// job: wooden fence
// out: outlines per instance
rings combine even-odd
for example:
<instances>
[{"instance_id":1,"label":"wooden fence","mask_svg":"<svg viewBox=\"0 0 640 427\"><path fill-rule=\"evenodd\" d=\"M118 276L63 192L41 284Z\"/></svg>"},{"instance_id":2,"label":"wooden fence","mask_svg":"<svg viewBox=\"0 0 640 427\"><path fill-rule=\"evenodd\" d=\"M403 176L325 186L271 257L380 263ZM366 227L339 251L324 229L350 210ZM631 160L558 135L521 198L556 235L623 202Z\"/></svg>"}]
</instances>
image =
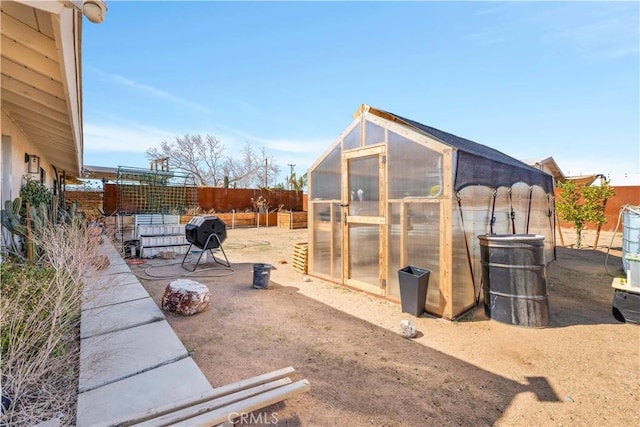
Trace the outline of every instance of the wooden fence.
<instances>
[{"instance_id":1,"label":"wooden fence","mask_svg":"<svg viewBox=\"0 0 640 427\"><path fill-rule=\"evenodd\" d=\"M152 212L156 205L166 210L170 208L169 204L174 205L180 213L189 214L195 213L194 208L199 208L198 212L205 212L226 213L234 211L236 213L283 209L297 212L303 208L303 193L286 190L234 189L204 187L190 188L186 191L181 187L157 187L152 191L139 186L112 184L106 184L104 190L104 214L110 215L120 212L137 213Z\"/></svg>"},{"instance_id":2,"label":"wooden fence","mask_svg":"<svg viewBox=\"0 0 640 427\"><path fill-rule=\"evenodd\" d=\"M626 205L640 206L640 186L622 186L618 187L614 187L615 195L606 201L605 214L607 218L607 222L601 228L602 231L614 231L618 222L621 208ZM573 228L573 224L562 221L560 221L560 226L563 228ZM594 224L587 224L587 229L596 230L597 226ZM556 187L555 194L556 200L558 200L559 192ZM622 232L622 225L620 225L618 231Z\"/></svg>"}]
</instances>

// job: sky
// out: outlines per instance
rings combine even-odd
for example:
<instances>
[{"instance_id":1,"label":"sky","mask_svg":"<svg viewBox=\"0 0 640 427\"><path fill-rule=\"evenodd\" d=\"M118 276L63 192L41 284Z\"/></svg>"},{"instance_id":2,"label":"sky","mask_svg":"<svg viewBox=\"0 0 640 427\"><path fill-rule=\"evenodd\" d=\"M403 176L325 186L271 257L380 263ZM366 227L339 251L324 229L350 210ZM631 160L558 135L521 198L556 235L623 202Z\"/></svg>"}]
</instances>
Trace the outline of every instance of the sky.
<instances>
[{"instance_id":1,"label":"sky","mask_svg":"<svg viewBox=\"0 0 640 427\"><path fill-rule=\"evenodd\" d=\"M83 21L82 38L84 145L85 165L150 167L145 150L187 134L215 135L234 156L245 143L266 148L282 168L282 183L292 167L299 176L321 157L353 119L352 114L364 103L488 146L521 160L553 157L566 176L604 174L613 186L640 185L640 2L431 2L367 2L123 1L109 0L107 16L101 25Z\"/></svg>"}]
</instances>

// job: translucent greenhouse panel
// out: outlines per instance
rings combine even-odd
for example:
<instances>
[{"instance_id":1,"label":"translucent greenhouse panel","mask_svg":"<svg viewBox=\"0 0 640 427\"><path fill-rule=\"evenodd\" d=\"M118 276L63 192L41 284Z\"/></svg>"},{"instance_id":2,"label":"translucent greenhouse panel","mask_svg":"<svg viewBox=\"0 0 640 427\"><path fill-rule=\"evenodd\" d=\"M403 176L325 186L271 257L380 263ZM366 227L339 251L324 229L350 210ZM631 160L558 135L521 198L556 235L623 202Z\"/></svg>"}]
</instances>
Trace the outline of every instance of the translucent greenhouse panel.
<instances>
[{"instance_id":1,"label":"translucent greenhouse panel","mask_svg":"<svg viewBox=\"0 0 640 427\"><path fill-rule=\"evenodd\" d=\"M341 152L340 145L333 149L318 166L311 171L311 185L309 191L309 200L341 200Z\"/></svg>"},{"instance_id":2,"label":"translucent greenhouse panel","mask_svg":"<svg viewBox=\"0 0 640 427\"><path fill-rule=\"evenodd\" d=\"M545 262L548 263L554 260L554 248L555 244L554 233L554 221L553 212L549 217L549 211L553 209L553 198L548 198L548 196L542 188L534 185L532 195L532 201L529 225L529 233L541 235L545 236L544 247Z\"/></svg>"},{"instance_id":3,"label":"translucent greenhouse panel","mask_svg":"<svg viewBox=\"0 0 640 427\"><path fill-rule=\"evenodd\" d=\"M361 125L359 122L345 137L343 140L343 149L346 150L358 148L360 147L361 133Z\"/></svg>"},{"instance_id":4,"label":"translucent greenhouse panel","mask_svg":"<svg viewBox=\"0 0 640 427\"><path fill-rule=\"evenodd\" d=\"M469 308L475 303L475 296L479 293L480 285L481 272L474 266L473 279L469 261L469 256L471 256L471 262L472 266L480 264L474 263L473 242L467 242L469 247L469 253L467 250L467 246L458 204L455 200L453 203L452 238L453 242L452 271L453 286L452 303L453 317L457 316L461 314ZM474 241L477 238L473 236Z\"/></svg>"},{"instance_id":5,"label":"translucent greenhouse panel","mask_svg":"<svg viewBox=\"0 0 640 427\"><path fill-rule=\"evenodd\" d=\"M388 165L389 199L399 199L407 197L436 197L440 195L442 184L442 156L438 153L393 132L389 131L387 153Z\"/></svg>"},{"instance_id":6,"label":"translucent greenhouse panel","mask_svg":"<svg viewBox=\"0 0 640 427\"><path fill-rule=\"evenodd\" d=\"M387 283L386 296L398 300L400 299L398 270L404 267L401 263L401 256L402 252L401 247L401 203L389 203L389 212L388 241L388 272L389 276Z\"/></svg>"},{"instance_id":7,"label":"translucent greenhouse panel","mask_svg":"<svg viewBox=\"0 0 640 427\"><path fill-rule=\"evenodd\" d=\"M313 248L312 252L313 256L313 269L312 273L331 276L331 242L332 230L331 211L329 203L314 203L313 208Z\"/></svg>"},{"instance_id":8,"label":"translucent greenhouse panel","mask_svg":"<svg viewBox=\"0 0 640 427\"><path fill-rule=\"evenodd\" d=\"M379 283L380 235L380 225L358 224L353 224L349 226L349 244L350 278L362 282L376 285Z\"/></svg>"},{"instance_id":9,"label":"translucent greenhouse panel","mask_svg":"<svg viewBox=\"0 0 640 427\"><path fill-rule=\"evenodd\" d=\"M527 219L529 207L529 197L531 186L525 183L517 183L512 186L511 192L512 191L511 197L513 210L515 215L514 220L516 234L527 234Z\"/></svg>"},{"instance_id":10,"label":"translucent greenhouse panel","mask_svg":"<svg viewBox=\"0 0 640 427\"><path fill-rule=\"evenodd\" d=\"M427 295L427 309L434 312L440 312L440 283L439 279L440 257L440 244L439 240L440 232L440 207L439 203L412 203L407 209L408 238L407 239L407 265L413 265L417 267L422 267L431 270Z\"/></svg>"},{"instance_id":11,"label":"translucent greenhouse panel","mask_svg":"<svg viewBox=\"0 0 640 427\"><path fill-rule=\"evenodd\" d=\"M367 121L365 121L365 146L373 145L382 143L386 142L385 129L379 126L374 123Z\"/></svg>"},{"instance_id":12,"label":"translucent greenhouse panel","mask_svg":"<svg viewBox=\"0 0 640 427\"><path fill-rule=\"evenodd\" d=\"M439 270L440 255L439 236L440 207L438 203L405 203L406 218L405 222L406 230L405 240L406 250L406 258L403 263L401 242L402 238L401 214L403 210L401 202L394 202L389 204L391 218L390 221L388 241L388 269L387 296L400 300L398 277L398 270L410 265L431 270L427 298L427 309L432 312L440 313L440 293Z\"/></svg>"},{"instance_id":13,"label":"translucent greenhouse panel","mask_svg":"<svg viewBox=\"0 0 640 427\"><path fill-rule=\"evenodd\" d=\"M493 234L512 234L511 209L509 199L509 190L505 187L500 187L497 191L494 209L494 214L495 222L493 226Z\"/></svg>"},{"instance_id":14,"label":"translucent greenhouse panel","mask_svg":"<svg viewBox=\"0 0 640 427\"><path fill-rule=\"evenodd\" d=\"M342 281L342 244L343 240L342 231L342 209L339 203L333 203L333 215L331 223L333 242L332 246L333 248L333 270L330 276L340 282Z\"/></svg>"},{"instance_id":15,"label":"translucent greenhouse panel","mask_svg":"<svg viewBox=\"0 0 640 427\"><path fill-rule=\"evenodd\" d=\"M481 276L480 249L479 240L476 236L489 234L490 230L490 215L493 196L493 189L483 186L469 186L460 191L461 202L463 217L459 220L464 222L464 227L472 258L474 275L478 284ZM456 210L458 218L460 216L460 211ZM458 202L454 202L456 206Z\"/></svg>"},{"instance_id":16,"label":"translucent greenhouse panel","mask_svg":"<svg viewBox=\"0 0 640 427\"><path fill-rule=\"evenodd\" d=\"M349 188L350 194L349 215L356 216L380 216L379 189L379 157L377 155L351 159L349 161Z\"/></svg>"}]
</instances>

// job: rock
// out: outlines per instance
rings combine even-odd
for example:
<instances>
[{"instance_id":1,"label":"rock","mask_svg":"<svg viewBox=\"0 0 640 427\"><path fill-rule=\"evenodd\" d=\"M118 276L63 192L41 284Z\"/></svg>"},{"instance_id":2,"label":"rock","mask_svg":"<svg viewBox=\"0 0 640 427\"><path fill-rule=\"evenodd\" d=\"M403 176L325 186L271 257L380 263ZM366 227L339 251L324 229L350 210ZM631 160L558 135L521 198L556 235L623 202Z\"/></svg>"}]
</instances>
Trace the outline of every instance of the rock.
<instances>
[{"instance_id":1,"label":"rock","mask_svg":"<svg viewBox=\"0 0 640 427\"><path fill-rule=\"evenodd\" d=\"M400 323L401 333L403 337L408 338L412 338L416 336L417 332L416 326L410 321L412 320L402 320Z\"/></svg>"},{"instance_id":2,"label":"rock","mask_svg":"<svg viewBox=\"0 0 640 427\"><path fill-rule=\"evenodd\" d=\"M162 310L187 316L196 314L202 312L209 306L211 297L210 292L206 285L201 284L192 280L184 279L178 279L167 285L162 300Z\"/></svg>"}]
</instances>

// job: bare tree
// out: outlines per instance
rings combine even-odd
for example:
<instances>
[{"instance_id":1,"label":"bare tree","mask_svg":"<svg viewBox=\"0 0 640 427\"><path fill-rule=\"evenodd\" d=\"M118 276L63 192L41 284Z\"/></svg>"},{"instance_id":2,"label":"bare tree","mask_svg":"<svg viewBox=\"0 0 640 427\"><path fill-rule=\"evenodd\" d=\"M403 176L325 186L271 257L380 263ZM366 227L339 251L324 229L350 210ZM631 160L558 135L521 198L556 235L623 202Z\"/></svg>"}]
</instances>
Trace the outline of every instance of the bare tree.
<instances>
[{"instance_id":1,"label":"bare tree","mask_svg":"<svg viewBox=\"0 0 640 427\"><path fill-rule=\"evenodd\" d=\"M242 149L238 160L226 153L224 145L215 136L207 135L203 138L199 135L187 135L183 137L178 137L172 142L162 141L158 148L154 147L146 151L147 158L151 160L168 157L170 168L192 173L200 185L207 186L226 186L230 185L242 188L249 188L268 187L273 183L280 172L280 168L273 157L269 156L265 147L261 147L257 151L248 141Z\"/></svg>"},{"instance_id":2,"label":"bare tree","mask_svg":"<svg viewBox=\"0 0 640 427\"><path fill-rule=\"evenodd\" d=\"M265 147L261 147L256 151L251 144L247 142L241 151L239 159L235 159L228 156L223 166L224 176L227 177L226 184L231 186L243 188L253 188L268 187L272 185L280 171L280 168L275 161L274 156L269 156Z\"/></svg>"}]
</instances>

